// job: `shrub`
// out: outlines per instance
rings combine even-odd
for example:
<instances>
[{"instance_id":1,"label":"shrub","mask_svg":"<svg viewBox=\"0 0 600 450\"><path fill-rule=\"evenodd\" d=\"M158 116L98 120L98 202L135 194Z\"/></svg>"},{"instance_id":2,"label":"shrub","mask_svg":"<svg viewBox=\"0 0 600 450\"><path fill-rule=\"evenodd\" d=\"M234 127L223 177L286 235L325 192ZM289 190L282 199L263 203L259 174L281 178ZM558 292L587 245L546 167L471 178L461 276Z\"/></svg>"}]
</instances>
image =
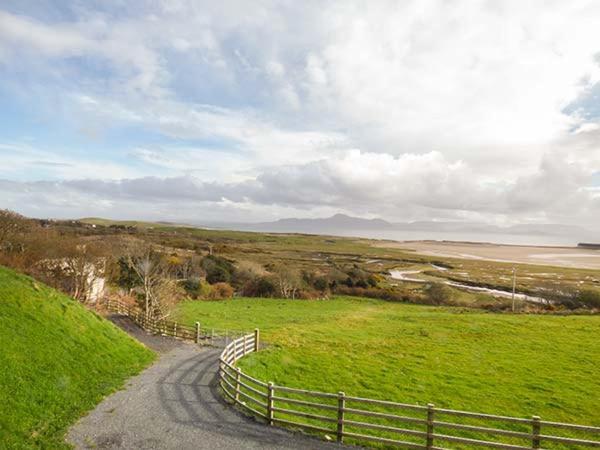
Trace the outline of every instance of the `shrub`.
<instances>
[{"instance_id":1,"label":"shrub","mask_svg":"<svg viewBox=\"0 0 600 450\"><path fill-rule=\"evenodd\" d=\"M360 279L355 283L355 287L361 288L365 288L365 289L369 287L369 286L365 280L361 279Z\"/></svg>"},{"instance_id":2,"label":"shrub","mask_svg":"<svg viewBox=\"0 0 600 450\"><path fill-rule=\"evenodd\" d=\"M572 310L580 308L589 309L600 308L600 291L588 288L584 288L580 290L576 290L574 287L566 285L559 285L544 289L544 297L552 302L552 306L560 308L560 307Z\"/></svg>"},{"instance_id":3,"label":"shrub","mask_svg":"<svg viewBox=\"0 0 600 450\"><path fill-rule=\"evenodd\" d=\"M207 269L207 274L206 278L209 283L212 284L225 282L229 282L231 279L231 274L224 268L220 266L215 266L208 270Z\"/></svg>"},{"instance_id":4,"label":"shrub","mask_svg":"<svg viewBox=\"0 0 600 450\"><path fill-rule=\"evenodd\" d=\"M211 284L223 282L228 283L230 282L234 271L234 267L232 263L225 259L217 256L209 255L202 260L202 267L206 272L206 279Z\"/></svg>"},{"instance_id":5,"label":"shrub","mask_svg":"<svg viewBox=\"0 0 600 450\"><path fill-rule=\"evenodd\" d=\"M240 261L236 266L235 270L232 276L231 284L236 287L242 290L246 284L266 275L267 273L265 269L259 264L251 261Z\"/></svg>"},{"instance_id":6,"label":"shrub","mask_svg":"<svg viewBox=\"0 0 600 450\"><path fill-rule=\"evenodd\" d=\"M317 290L322 292L326 291L328 287L328 283L327 279L323 278L316 278L313 282L313 287Z\"/></svg>"},{"instance_id":7,"label":"shrub","mask_svg":"<svg viewBox=\"0 0 600 450\"><path fill-rule=\"evenodd\" d=\"M242 288L242 295L249 297L272 297L276 295L277 289L275 285L271 279L265 276L261 276L247 281Z\"/></svg>"},{"instance_id":8,"label":"shrub","mask_svg":"<svg viewBox=\"0 0 600 450\"><path fill-rule=\"evenodd\" d=\"M199 290L201 283L199 279L188 279L181 282L182 286L185 290L188 295L193 298L197 298L199 293Z\"/></svg>"},{"instance_id":9,"label":"shrub","mask_svg":"<svg viewBox=\"0 0 600 450\"><path fill-rule=\"evenodd\" d=\"M590 289L584 289L577 293L576 299L579 304L579 306L583 307L592 308L600 308L600 292L596 290Z\"/></svg>"},{"instance_id":10,"label":"shrub","mask_svg":"<svg viewBox=\"0 0 600 450\"><path fill-rule=\"evenodd\" d=\"M227 283L220 282L212 285L211 287L211 291L208 297L213 300L220 300L229 298L233 297L234 291L233 287Z\"/></svg>"},{"instance_id":11,"label":"shrub","mask_svg":"<svg viewBox=\"0 0 600 450\"><path fill-rule=\"evenodd\" d=\"M425 292L426 298L428 304L437 305L447 304L451 302L453 298L453 292L451 288L446 285L442 283L433 283L427 287Z\"/></svg>"},{"instance_id":12,"label":"shrub","mask_svg":"<svg viewBox=\"0 0 600 450\"><path fill-rule=\"evenodd\" d=\"M368 276L367 282L370 287L376 287L378 284L378 280L376 276L372 274Z\"/></svg>"},{"instance_id":13,"label":"shrub","mask_svg":"<svg viewBox=\"0 0 600 450\"><path fill-rule=\"evenodd\" d=\"M197 298L209 299L211 296L212 291L212 287L209 283L205 282L200 282L197 291Z\"/></svg>"}]
</instances>

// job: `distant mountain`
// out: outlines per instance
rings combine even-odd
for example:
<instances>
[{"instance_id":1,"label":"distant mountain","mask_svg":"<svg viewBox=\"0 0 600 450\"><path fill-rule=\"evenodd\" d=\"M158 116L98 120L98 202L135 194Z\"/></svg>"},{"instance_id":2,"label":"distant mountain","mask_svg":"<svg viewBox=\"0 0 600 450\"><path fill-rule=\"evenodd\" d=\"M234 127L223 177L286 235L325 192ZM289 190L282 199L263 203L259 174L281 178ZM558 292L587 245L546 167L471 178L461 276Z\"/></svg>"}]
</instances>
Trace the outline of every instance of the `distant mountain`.
<instances>
[{"instance_id":1,"label":"distant mountain","mask_svg":"<svg viewBox=\"0 0 600 450\"><path fill-rule=\"evenodd\" d=\"M381 219L366 219L353 217L343 214L337 214L328 218L305 219L291 218L281 219L274 222L270 222L255 224L256 226L288 231L301 230L299 231L310 230L328 230L343 229L354 230L391 229L395 227L390 223Z\"/></svg>"},{"instance_id":2,"label":"distant mountain","mask_svg":"<svg viewBox=\"0 0 600 450\"><path fill-rule=\"evenodd\" d=\"M376 235L378 231L385 232L407 232L459 234L464 235L472 234L501 235L510 236L518 235L559 236L568 237L579 240L593 237L594 233L584 228L576 226L556 224L520 224L504 227L474 222L427 221L401 222L394 223L381 219L367 219L349 216L344 214L336 214L330 217L309 219L286 218L271 222L251 223L228 223L210 224L211 227L251 231L276 232L288 232L341 235Z\"/></svg>"}]
</instances>

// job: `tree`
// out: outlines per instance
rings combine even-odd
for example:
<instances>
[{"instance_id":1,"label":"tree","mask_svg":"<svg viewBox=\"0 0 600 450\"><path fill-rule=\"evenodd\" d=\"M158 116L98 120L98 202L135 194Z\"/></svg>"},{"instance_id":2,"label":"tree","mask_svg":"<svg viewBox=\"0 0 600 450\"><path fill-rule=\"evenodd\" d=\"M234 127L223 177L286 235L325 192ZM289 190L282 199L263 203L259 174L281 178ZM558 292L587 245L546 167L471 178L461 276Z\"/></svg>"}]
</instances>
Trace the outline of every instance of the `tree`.
<instances>
[{"instance_id":1,"label":"tree","mask_svg":"<svg viewBox=\"0 0 600 450\"><path fill-rule=\"evenodd\" d=\"M97 300L98 290L98 286L103 287L106 268L106 257L104 254L102 245L96 242L80 242L76 240L64 242L63 252L63 256L57 261L63 269L66 275L71 281L70 293L72 297L84 303Z\"/></svg>"},{"instance_id":2,"label":"tree","mask_svg":"<svg viewBox=\"0 0 600 450\"><path fill-rule=\"evenodd\" d=\"M142 246L132 250L125 258L128 268L132 270L137 277L137 284L141 287L143 295L143 309L145 314L149 317L155 317L160 312L160 302L162 297L167 293L165 289L166 268L161 254L157 253L149 246Z\"/></svg>"},{"instance_id":3,"label":"tree","mask_svg":"<svg viewBox=\"0 0 600 450\"><path fill-rule=\"evenodd\" d=\"M1 209L0 212L0 250L10 251L15 249L15 244L12 240L14 236L27 230L31 222L30 220L19 214L13 211L5 209Z\"/></svg>"},{"instance_id":4,"label":"tree","mask_svg":"<svg viewBox=\"0 0 600 450\"><path fill-rule=\"evenodd\" d=\"M274 274L275 283L280 293L281 297L295 299L297 291L302 287L302 279L299 273L295 270L283 265L279 265L275 267Z\"/></svg>"}]
</instances>

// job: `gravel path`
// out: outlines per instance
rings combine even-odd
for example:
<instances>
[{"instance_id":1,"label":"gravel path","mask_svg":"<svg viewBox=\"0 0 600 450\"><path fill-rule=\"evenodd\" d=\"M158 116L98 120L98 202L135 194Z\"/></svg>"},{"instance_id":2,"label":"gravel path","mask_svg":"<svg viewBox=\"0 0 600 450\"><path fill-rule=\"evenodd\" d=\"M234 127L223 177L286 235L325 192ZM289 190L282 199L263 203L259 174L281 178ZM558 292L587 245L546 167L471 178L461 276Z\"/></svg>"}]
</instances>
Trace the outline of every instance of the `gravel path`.
<instances>
[{"instance_id":1,"label":"gravel path","mask_svg":"<svg viewBox=\"0 0 600 450\"><path fill-rule=\"evenodd\" d=\"M182 345L182 342L176 339L170 337L158 335L147 332L142 329L126 316L118 314L111 314L106 318L108 319L131 336L157 353L162 354L166 353Z\"/></svg>"},{"instance_id":2,"label":"gravel path","mask_svg":"<svg viewBox=\"0 0 600 450\"><path fill-rule=\"evenodd\" d=\"M224 403L218 391L217 374L219 349L199 349L196 345L174 341L172 349L163 354L156 363L128 382L125 389L108 397L89 414L72 427L66 439L78 449L96 448L101 449L225 449L341 449L340 445L326 442L307 436L264 425L242 415Z\"/></svg>"}]
</instances>

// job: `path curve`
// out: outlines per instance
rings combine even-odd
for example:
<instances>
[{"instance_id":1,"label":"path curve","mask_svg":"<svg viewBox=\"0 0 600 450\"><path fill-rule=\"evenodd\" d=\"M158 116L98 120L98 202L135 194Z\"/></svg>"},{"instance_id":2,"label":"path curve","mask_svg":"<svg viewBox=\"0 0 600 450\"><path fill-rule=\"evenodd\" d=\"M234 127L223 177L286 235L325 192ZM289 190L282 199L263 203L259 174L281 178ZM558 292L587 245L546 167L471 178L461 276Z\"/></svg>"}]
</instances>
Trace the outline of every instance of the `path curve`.
<instances>
[{"instance_id":1,"label":"path curve","mask_svg":"<svg viewBox=\"0 0 600 450\"><path fill-rule=\"evenodd\" d=\"M105 399L91 412L72 427L66 439L78 449L175 449L179 450L194 449L339 449L345 447L334 443L330 443L308 436L265 425L243 415L222 400L218 385L218 360L221 349L202 349L193 344L176 341L177 345L162 355L152 366L128 381L124 390L115 393Z\"/></svg>"}]
</instances>

